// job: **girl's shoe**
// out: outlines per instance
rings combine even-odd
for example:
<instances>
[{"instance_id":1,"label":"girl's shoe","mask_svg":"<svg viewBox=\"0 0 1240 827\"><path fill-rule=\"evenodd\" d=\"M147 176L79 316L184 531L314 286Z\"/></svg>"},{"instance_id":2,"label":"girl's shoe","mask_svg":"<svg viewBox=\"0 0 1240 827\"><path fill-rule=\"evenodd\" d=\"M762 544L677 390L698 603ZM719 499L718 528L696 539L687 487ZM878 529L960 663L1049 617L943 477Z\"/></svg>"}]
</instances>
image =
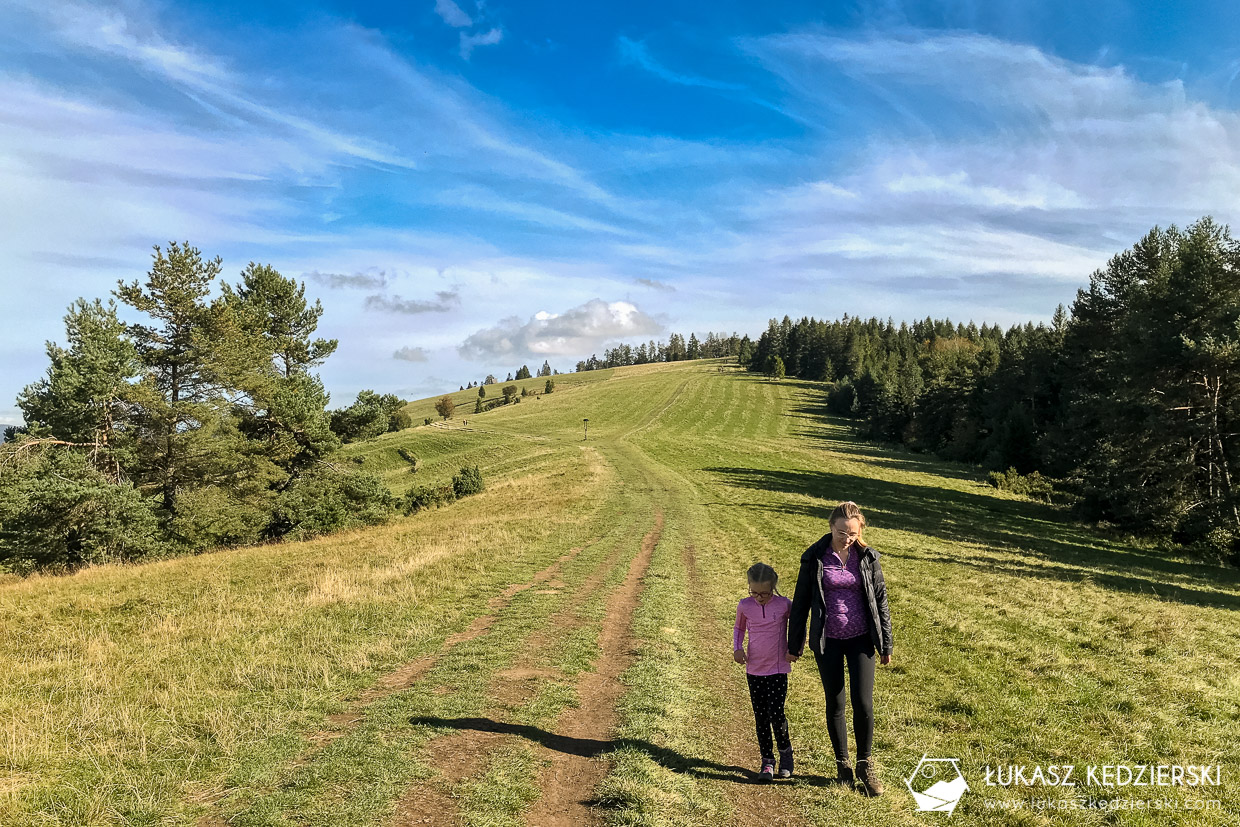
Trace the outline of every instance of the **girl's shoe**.
<instances>
[{"instance_id":1,"label":"girl's shoe","mask_svg":"<svg viewBox=\"0 0 1240 827\"><path fill-rule=\"evenodd\" d=\"M877 771L870 760L866 759L859 759L857 763L857 775L864 789L864 792L867 796L874 797L880 796L883 792L883 787L878 777Z\"/></svg>"},{"instance_id":2,"label":"girl's shoe","mask_svg":"<svg viewBox=\"0 0 1240 827\"><path fill-rule=\"evenodd\" d=\"M792 777L794 768L793 753L792 749L779 751L779 763L778 774L780 778L786 779Z\"/></svg>"},{"instance_id":3,"label":"girl's shoe","mask_svg":"<svg viewBox=\"0 0 1240 827\"><path fill-rule=\"evenodd\" d=\"M758 775L758 779L761 781L772 781L774 774L774 763L764 760L761 766L761 769Z\"/></svg>"},{"instance_id":4,"label":"girl's shoe","mask_svg":"<svg viewBox=\"0 0 1240 827\"><path fill-rule=\"evenodd\" d=\"M851 789L854 785L855 779L853 768L847 760L837 760L837 772L836 783L841 786Z\"/></svg>"}]
</instances>

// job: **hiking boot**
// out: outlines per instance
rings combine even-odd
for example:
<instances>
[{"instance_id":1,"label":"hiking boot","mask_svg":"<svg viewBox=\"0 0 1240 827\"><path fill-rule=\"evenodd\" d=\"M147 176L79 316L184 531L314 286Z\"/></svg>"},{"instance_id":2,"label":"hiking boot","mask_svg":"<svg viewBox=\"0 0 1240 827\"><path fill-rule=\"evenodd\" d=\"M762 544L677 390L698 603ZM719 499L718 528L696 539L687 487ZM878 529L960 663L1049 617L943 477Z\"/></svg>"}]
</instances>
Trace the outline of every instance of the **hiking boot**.
<instances>
[{"instance_id":1,"label":"hiking boot","mask_svg":"<svg viewBox=\"0 0 1240 827\"><path fill-rule=\"evenodd\" d=\"M778 774L780 778L786 779L792 777L794 768L793 753L791 748L787 750L780 750L779 755L779 763Z\"/></svg>"},{"instance_id":2,"label":"hiking boot","mask_svg":"<svg viewBox=\"0 0 1240 827\"><path fill-rule=\"evenodd\" d=\"M834 783L851 789L854 785L855 778L853 768L847 760L837 760L837 776Z\"/></svg>"},{"instance_id":3,"label":"hiking boot","mask_svg":"<svg viewBox=\"0 0 1240 827\"><path fill-rule=\"evenodd\" d=\"M880 796L883 792L883 787L878 777L877 771L870 760L866 759L859 759L857 763L857 775L864 789L864 792L867 796L874 797Z\"/></svg>"},{"instance_id":4,"label":"hiking boot","mask_svg":"<svg viewBox=\"0 0 1240 827\"><path fill-rule=\"evenodd\" d=\"M773 762L764 759L758 776L758 780L763 781L771 781L773 778L775 770Z\"/></svg>"}]
</instances>

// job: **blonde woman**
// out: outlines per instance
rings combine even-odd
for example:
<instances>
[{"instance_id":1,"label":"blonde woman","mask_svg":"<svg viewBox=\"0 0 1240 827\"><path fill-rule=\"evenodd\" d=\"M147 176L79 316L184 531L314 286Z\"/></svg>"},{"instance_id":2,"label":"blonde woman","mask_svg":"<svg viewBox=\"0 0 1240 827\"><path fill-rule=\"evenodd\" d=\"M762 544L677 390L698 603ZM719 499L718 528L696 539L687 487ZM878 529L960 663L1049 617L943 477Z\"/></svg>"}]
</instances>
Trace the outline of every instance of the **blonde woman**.
<instances>
[{"instance_id":1,"label":"blonde woman","mask_svg":"<svg viewBox=\"0 0 1240 827\"><path fill-rule=\"evenodd\" d=\"M866 795L877 796L884 791L871 760L874 727L873 696L876 652L882 665L891 664L893 648L892 630L884 579L877 551L863 543L865 517L855 502L845 502L836 507L829 518L830 532L811 545L802 556L789 619L788 654L794 659L802 654L805 644L807 619L809 627L808 643L815 656L825 693L828 730L836 759L838 783L851 787L859 780ZM844 690L846 678L849 685L857 750L856 775L849 760Z\"/></svg>"}]
</instances>

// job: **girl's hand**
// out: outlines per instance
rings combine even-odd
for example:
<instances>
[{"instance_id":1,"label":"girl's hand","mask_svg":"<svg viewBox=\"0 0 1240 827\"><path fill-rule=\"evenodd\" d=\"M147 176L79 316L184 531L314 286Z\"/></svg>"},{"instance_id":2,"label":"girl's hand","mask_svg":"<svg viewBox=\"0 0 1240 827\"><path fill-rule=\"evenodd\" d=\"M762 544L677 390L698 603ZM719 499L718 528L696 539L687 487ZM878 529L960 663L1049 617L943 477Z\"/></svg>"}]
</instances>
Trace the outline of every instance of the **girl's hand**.
<instances>
[{"instance_id":1,"label":"girl's hand","mask_svg":"<svg viewBox=\"0 0 1240 827\"><path fill-rule=\"evenodd\" d=\"M799 656L790 653L786 655L789 663L794 663L799 660Z\"/></svg>"},{"instance_id":2,"label":"girl's hand","mask_svg":"<svg viewBox=\"0 0 1240 827\"><path fill-rule=\"evenodd\" d=\"M734 651L734 661L739 664L746 664L746 656L744 651L739 649Z\"/></svg>"}]
</instances>

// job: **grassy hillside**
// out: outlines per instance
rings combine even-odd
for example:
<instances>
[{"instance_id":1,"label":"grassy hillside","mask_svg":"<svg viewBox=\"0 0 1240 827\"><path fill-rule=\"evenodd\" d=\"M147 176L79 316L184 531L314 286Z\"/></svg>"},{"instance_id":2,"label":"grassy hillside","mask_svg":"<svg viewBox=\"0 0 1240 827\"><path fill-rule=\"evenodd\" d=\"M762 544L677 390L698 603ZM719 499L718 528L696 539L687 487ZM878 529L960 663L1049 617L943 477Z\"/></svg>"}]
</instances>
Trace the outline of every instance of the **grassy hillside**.
<instances>
[{"instance_id":1,"label":"grassy hillside","mask_svg":"<svg viewBox=\"0 0 1240 827\"><path fill-rule=\"evenodd\" d=\"M570 824L592 819L615 824L922 824L945 816L919 813L903 782L923 755L958 758L970 786L951 820L954 825L1230 824L1240 809L1240 641L1235 634L1240 577L1074 526L1049 506L1011 498L980 484L971 470L858 443L823 413L821 388L805 382L769 382L716 362L693 362L558 377L555 394L350 446L348 455L398 489L446 480L463 464L479 464L488 483L483 494L373 530L300 543L242 549L136 567L100 567L69 578L37 578L0 585L0 823L7 825L160 824L244 825ZM811 659L794 667L788 707L800 778L764 788L748 783L757 758L742 671L730 659L730 626L751 562L770 561L792 585L800 552L826 530L825 517L840 499L856 499L870 516L866 539L882 552L896 634L895 664L878 672L876 755L889 793L873 800L825 784L835 768L822 717L822 693ZM1222 786L1068 790L986 786L985 765L1222 764ZM1166 799L1163 810L1113 812L1097 803L1117 799ZM1093 801L1087 810L1031 809L1047 799ZM422 460L414 474L398 448Z\"/></svg>"}]
</instances>

